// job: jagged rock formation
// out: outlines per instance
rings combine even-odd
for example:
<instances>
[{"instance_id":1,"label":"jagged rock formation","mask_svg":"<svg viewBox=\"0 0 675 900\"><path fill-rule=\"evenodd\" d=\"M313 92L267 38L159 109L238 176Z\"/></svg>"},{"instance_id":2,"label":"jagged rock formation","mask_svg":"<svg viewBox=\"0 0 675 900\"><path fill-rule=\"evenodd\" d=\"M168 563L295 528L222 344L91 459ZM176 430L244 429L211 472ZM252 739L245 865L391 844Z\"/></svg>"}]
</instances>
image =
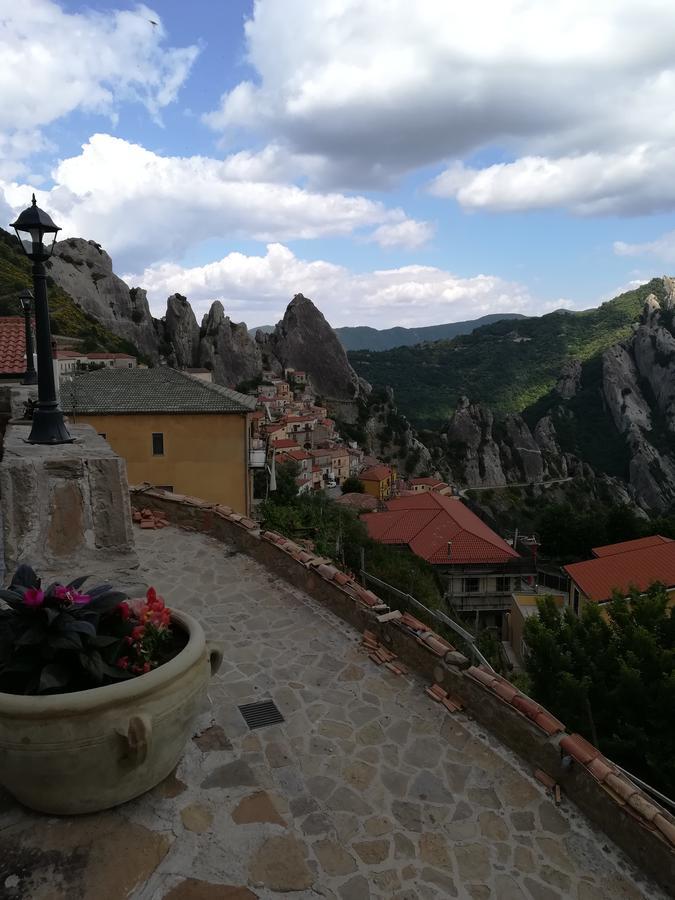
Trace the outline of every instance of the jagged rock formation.
<instances>
[{"instance_id":1,"label":"jagged rock formation","mask_svg":"<svg viewBox=\"0 0 675 900\"><path fill-rule=\"evenodd\" d=\"M125 282L113 273L111 257L96 243L77 238L61 241L55 244L53 255L48 262L48 273L58 285L70 294L81 308L116 334L132 342L141 352L154 361L159 358L158 347L159 336L155 321L151 315L145 290L139 288L129 288Z\"/></svg>"},{"instance_id":2,"label":"jagged rock formation","mask_svg":"<svg viewBox=\"0 0 675 900\"><path fill-rule=\"evenodd\" d=\"M665 277L666 298L663 309L654 295L648 296L640 323L629 340L603 353L602 389L609 413L630 451L629 483L636 500L643 508L663 512L675 506L675 338L673 334L673 280Z\"/></svg>"},{"instance_id":3,"label":"jagged rock formation","mask_svg":"<svg viewBox=\"0 0 675 900\"><path fill-rule=\"evenodd\" d=\"M315 392L323 398L329 406L346 402L352 405L362 394L362 385L347 359L346 353L335 333L323 315L312 302L301 294L297 294L288 306L283 319L267 337L265 345L284 368L290 367L306 371L311 385Z\"/></svg>"},{"instance_id":4,"label":"jagged rock formation","mask_svg":"<svg viewBox=\"0 0 675 900\"><path fill-rule=\"evenodd\" d=\"M166 315L164 319L164 348L167 360L170 364L179 368L189 368L195 366L195 362L199 357L200 329L191 306L185 297L179 294L174 294L168 298Z\"/></svg>"},{"instance_id":5,"label":"jagged rock formation","mask_svg":"<svg viewBox=\"0 0 675 900\"><path fill-rule=\"evenodd\" d=\"M398 413L394 403L394 396L391 388L387 388L382 391L369 396L364 426L365 439L364 446L368 453L397 465L399 471L406 476L413 476L423 473L434 473L436 469L429 450L419 439L407 419ZM371 389L366 383L367 394Z\"/></svg>"},{"instance_id":6,"label":"jagged rock formation","mask_svg":"<svg viewBox=\"0 0 675 900\"><path fill-rule=\"evenodd\" d=\"M591 493L602 488L612 493L617 501L626 501L652 513L665 513L675 509L675 320L675 279L663 278L664 300L660 303L655 295L648 295L642 316L628 339L607 349L601 357L584 364L572 359L565 364L556 385L547 397L521 415L510 415L497 421L491 410L462 397L442 437L443 460L449 469L449 477L466 487L492 487L523 483L534 484L560 478L584 479Z\"/></svg>"},{"instance_id":7,"label":"jagged rock formation","mask_svg":"<svg viewBox=\"0 0 675 900\"><path fill-rule=\"evenodd\" d=\"M562 369L557 383L555 389L562 399L570 399L575 396L579 388L580 384L582 369L581 362L576 359L571 359L565 363Z\"/></svg>"},{"instance_id":8,"label":"jagged rock formation","mask_svg":"<svg viewBox=\"0 0 675 900\"><path fill-rule=\"evenodd\" d=\"M262 356L256 343L251 340L245 323L234 323L225 315L222 303L215 301L203 319L199 335L198 360L197 365L211 369L215 382L231 386L252 379L260 375L262 370Z\"/></svg>"}]
</instances>

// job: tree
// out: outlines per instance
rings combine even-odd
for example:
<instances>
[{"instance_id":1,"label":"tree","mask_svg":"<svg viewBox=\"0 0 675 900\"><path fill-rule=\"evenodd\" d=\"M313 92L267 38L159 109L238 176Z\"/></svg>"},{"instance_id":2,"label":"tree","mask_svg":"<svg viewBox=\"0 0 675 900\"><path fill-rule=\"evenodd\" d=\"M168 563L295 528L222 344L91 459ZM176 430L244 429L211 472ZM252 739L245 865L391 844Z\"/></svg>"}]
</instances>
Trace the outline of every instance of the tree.
<instances>
[{"instance_id":1,"label":"tree","mask_svg":"<svg viewBox=\"0 0 675 900\"><path fill-rule=\"evenodd\" d=\"M269 493L269 498L272 503L279 505L287 504L293 501L298 495L298 488L296 479L300 471L299 465L294 460L290 460L276 466L276 490Z\"/></svg>"},{"instance_id":2,"label":"tree","mask_svg":"<svg viewBox=\"0 0 675 900\"><path fill-rule=\"evenodd\" d=\"M357 478L352 476L345 479L341 486L343 494L352 493L365 493L364 483Z\"/></svg>"},{"instance_id":3,"label":"tree","mask_svg":"<svg viewBox=\"0 0 675 900\"><path fill-rule=\"evenodd\" d=\"M675 608L668 608L668 595L663 585L653 584L642 595L634 588L627 598L617 595L606 608L607 615L594 603L587 604L579 618L570 609L560 610L550 596L538 601L539 616L529 618L525 624L524 635L528 649L526 668L531 680L533 697L547 707L564 722L568 730L578 731L598 746L609 758L670 796L675 795L675 720L672 715L675 703Z\"/></svg>"}]
</instances>

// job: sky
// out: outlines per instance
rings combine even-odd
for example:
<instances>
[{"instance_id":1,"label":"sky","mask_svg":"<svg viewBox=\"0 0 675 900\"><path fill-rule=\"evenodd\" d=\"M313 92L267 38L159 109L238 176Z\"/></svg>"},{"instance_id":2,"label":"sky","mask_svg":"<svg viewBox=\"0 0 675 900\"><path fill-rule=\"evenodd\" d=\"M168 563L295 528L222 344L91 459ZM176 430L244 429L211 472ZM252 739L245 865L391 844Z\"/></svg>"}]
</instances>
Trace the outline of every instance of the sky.
<instances>
[{"instance_id":1,"label":"sky","mask_svg":"<svg viewBox=\"0 0 675 900\"><path fill-rule=\"evenodd\" d=\"M0 0L0 224L5 228L29 202L32 191L67 236L96 240L111 254L115 271L131 285L146 288L154 315L163 316L170 293L187 295L199 319L218 298L231 318L253 327L277 322L294 293L309 295L333 325L418 326L469 319L500 311L539 315L558 308L584 309L675 267L675 6L671 0L431 0L160 0L151 5L65 0Z\"/></svg>"}]
</instances>

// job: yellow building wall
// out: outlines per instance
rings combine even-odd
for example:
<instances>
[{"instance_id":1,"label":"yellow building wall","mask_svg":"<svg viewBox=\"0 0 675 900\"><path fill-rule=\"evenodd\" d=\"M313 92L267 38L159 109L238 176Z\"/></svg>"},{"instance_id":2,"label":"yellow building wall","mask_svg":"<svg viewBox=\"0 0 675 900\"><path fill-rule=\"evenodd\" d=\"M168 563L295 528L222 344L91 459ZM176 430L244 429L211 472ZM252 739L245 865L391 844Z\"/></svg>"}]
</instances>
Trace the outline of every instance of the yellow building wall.
<instances>
[{"instance_id":1,"label":"yellow building wall","mask_svg":"<svg viewBox=\"0 0 675 900\"><path fill-rule=\"evenodd\" d=\"M388 499L391 493L391 478L389 477L380 481L362 480L365 492L381 500Z\"/></svg>"},{"instance_id":2,"label":"yellow building wall","mask_svg":"<svg viewBox=\"0 0 675 900\"><path fill-rule=\"evenodd\" d=\"M103 434L116 453L126 460L129 483L136 484L146 481L156 485L171 486L175 492L230 506L237 512L246 515L250 509L247 449L247 415L233 414L194 414L78 415L71 420L91 425L98 433ZM153 456L152 435L155 431L164 434L164 456Z\"/></svg>"}]
</instances>

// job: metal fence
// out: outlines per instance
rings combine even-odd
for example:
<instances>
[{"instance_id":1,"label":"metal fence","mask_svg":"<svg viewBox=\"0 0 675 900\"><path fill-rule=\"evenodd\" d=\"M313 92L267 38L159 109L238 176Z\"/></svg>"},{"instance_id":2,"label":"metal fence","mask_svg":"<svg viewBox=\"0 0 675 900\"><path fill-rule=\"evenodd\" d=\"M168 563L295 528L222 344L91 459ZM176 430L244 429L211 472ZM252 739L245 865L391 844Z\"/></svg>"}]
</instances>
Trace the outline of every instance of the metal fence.
<instances>
[{"instance_id":1,"label":"metal fence","mask_svg":"<svg viewBox=\"0 0 675 900\"><path fill-rule=\"evenodd\" d=\"M491 671L495 671L491 665L475 644L475 636L440 610L428 608L411 595L403 592L361 568L360 574L364 582L369 582L387 591L396 597L405 608L404 610L421 617L427 622L432 621L451 629L463 639L475 661L479 664L487 667Z\"/></svg>"}]
</instances>

